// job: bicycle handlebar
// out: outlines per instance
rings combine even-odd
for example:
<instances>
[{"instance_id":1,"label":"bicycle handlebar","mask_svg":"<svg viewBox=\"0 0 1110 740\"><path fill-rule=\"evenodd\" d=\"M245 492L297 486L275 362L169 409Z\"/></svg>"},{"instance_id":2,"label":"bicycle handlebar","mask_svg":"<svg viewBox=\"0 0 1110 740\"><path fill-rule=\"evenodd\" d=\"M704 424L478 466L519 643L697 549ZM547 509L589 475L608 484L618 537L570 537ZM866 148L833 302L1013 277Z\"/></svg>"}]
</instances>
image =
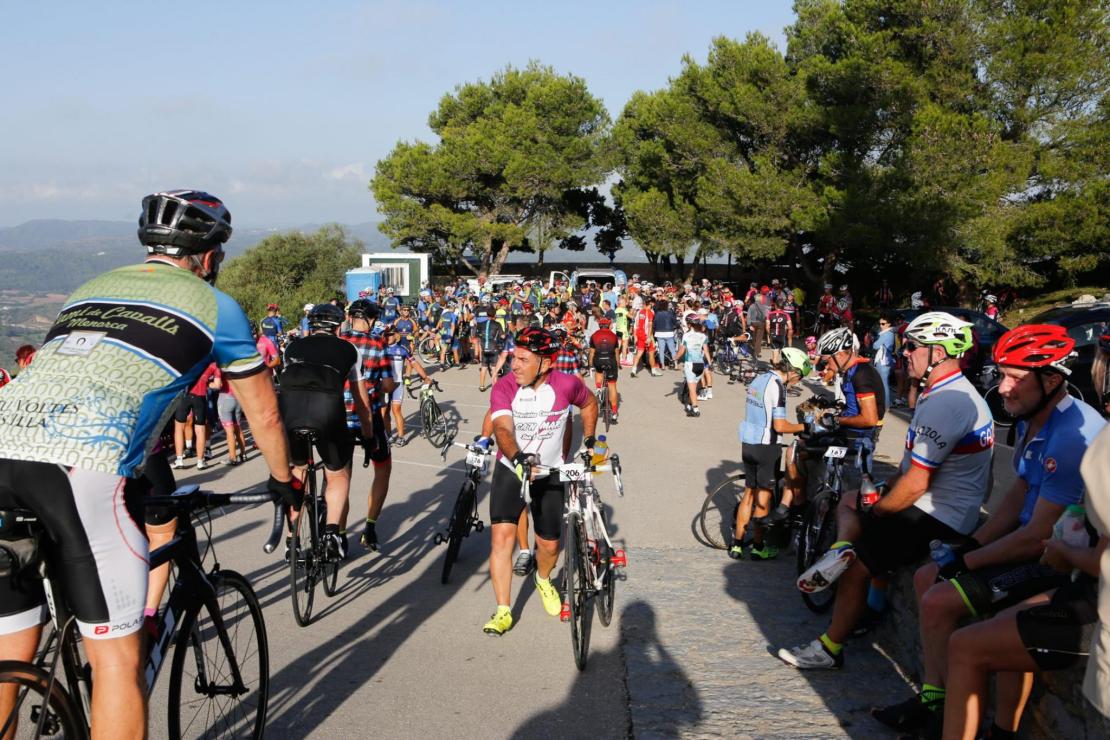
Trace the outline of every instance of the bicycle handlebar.
<instances>
[{"instance_id":1,"label":"bicycle handlebar","mask_svg":"<svg viewBox=\"0 0 1110 740\"><path fill-rule=\"evenodd\" d=\"M467 451L486 455L490 455L494 454L494 449L481 447L473 443L456 442L450 439L442 448L440 453L441 459L445 459L448 451L453 446L458 447L467 450Z\"/></svg>"},{"instance_id":2,"label":"bicycle handlebar","mask_svg":"<svg viewBox=\"0 0 1110 740\"><path fill-rule=\"evenodd\" d=\"M163 506L170 506L187 513L197 509L204 509L230 505L245 505L272 502L274 506L273 522L270 534L263 546L265 553L272 553L280 539L284 525L284 511L278 495L269 491L254 493L218 493L202 491L194 484L180 488L170 495L147 496L144 501L146 505Z\"/></svg>"}]
</instances>

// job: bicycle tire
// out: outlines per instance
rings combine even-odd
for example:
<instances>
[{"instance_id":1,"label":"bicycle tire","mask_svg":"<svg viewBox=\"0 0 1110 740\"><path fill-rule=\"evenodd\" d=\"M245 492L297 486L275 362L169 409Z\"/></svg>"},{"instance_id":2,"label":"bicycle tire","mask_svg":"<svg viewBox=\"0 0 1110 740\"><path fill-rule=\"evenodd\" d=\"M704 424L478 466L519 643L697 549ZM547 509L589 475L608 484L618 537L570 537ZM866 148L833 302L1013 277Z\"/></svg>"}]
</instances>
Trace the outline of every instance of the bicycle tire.
<instances>
[{"instance_id":1,"label":"bicycle tire","mask_svg":"<svg viewBox=\"0 0 1110 740\"><path fill-rule=\"evenodd\" d=\"M222 570L209 575L216 590L216 600L227 638L225 646L207 605L188 613L180 626L171 667L168 701L169 737L263 737L268 705L269 681L268 644L264 616L256 595L246 578L236 572ZM235 695L232 669L232 657L238 666L245 693ZM185 722L182 713L194 707L198 710ZM202 713L207 717L200 728L193 728Z\"/></svg>"},{"instance_id":2,"label":"bicycle tire","mask_svg":"<svg viewBox=\"0 0 1110 740\"><path fill-rule=\"evenodd\" d=\"M473 510L476 493L475 485L468 479L463 485L456 500L449 527L447 546L441 577L441 584L448 584L452 568L458 557L462 541L469 533L470 516Z\"/></svg>"},{"instance_id":3,"label":"bicycle tire","mask_svg":"<svg viewBox=\"0 0 1110 740\"><path fill-rule=\"evenodd\" d=\"M705 498L699 516L699 527L706 544L716 549L725 550L731 546L735 527L736 512L745 494L744 477L742 473L730 477L712 489Z\"/></svg>"},{"instance_id":4,"label":"bicycle tire","mask_svg":"<svg viewBox=\"0 0 1110 740\"><path fill-rule=\"evenodd\" d=\"M582 530L583 522L579 514L573 512L568 519L565 548L564 575L566 598L569 605L572 649L576 666L580 671L584 670L587 664L592 617L593 601L588 594L588 581L586 559L588 555L586 541Z\"/></svg>"},{"instance_id":5,"label":"bicycle tire","mask_svg":"<svg viewBox=\"0 0 1110 740\"><path fill-rule=\"evenodd\" d=\"M836 514L838 500L834 491L827 489L818 494L812 501L804 515L797 553L797 571L800 575L822 556L836 540L837 533ZM801 592L802 600L809 609L815 613L820 614L827 612L835 600L836 584L834 583L825 590L811 594Z\"/></svg>"},{"instance_id":6,"label":"bicycle tire","mask_svg":"<svg viewBox=\"0 0 1110 740\"><path fill-rule=\"evenodd\" d=\"M0 685L8 684L17 686L17 694L12 713L0 723L0 735L5 737L14 729L18 738L36 738L44 736L83 740L88 737L88 729L70 695L64 687L60 676L56 678L48 701L46 695L50 675L43 669L31 663L10 660L0 662ZM43 734L38 733L38 723L41 718L43 725ZM48 706L48 710L44 715L41 709Z\"/></svg>"},{"instance_id":7,"label":"bicycle tire","mask_svg":"<svg viewBox=\"0 0 1110 740\"><path fill-rule=\"evenodd\" d=\"M420 357L425 363L433 363L438 361L439 355L438 349L436 349L436 343L432 337L426 337L420 341L417 351Z\"/></svg>"},{"instance_id":8,"label":"bicycle tire","mask_svg":"<svg viewBox=\"0 0 1110 740\"><path fill-rule=\"evenodd\" d=\"M432 398L427 405L426 424L425 433L430 443L437 448L441 448L447 443L448 432L446 422L437 402Z\"/></svg>"},{"instance_id":9,"label":"bicycle tire","mask_svg":"<svg viewBox=\"0 0 1110 740\"><path fill-rule=\"evenodd\" d=\"M609 390L607 386L602 390L600 402L602 406L602 413L606 432L609 431L612 419L611 408L609 398Z\"/></svg>"},{"instance_id":10,"label":"bicycle tire","mask_svg":"<svg viewBox=\"0 0 1110 740\"><path fill-rule=\"evenodd\" d=\"M314 552L311 545L310 520L314 514L310 499L305 499L305 503L295 524L289 553L290 579L290 588L295 620L299 626L304 627L310 624L313 605L316 578L313 569Z\"/></svg>"},{"instance_id":11,"label":"bicycle tire","mask_svg":"<svg viewBox=\"0 0 1110 740\"><path fill-rule=\"evenodd\" d=\"M338 592L338 574L341 562L337 553L334 559L329 556L327 543L323 536L326 524L326 517L321 517L320 530L318 534L316 551L321 565L321 579L325 595L330 598L335 596ZM325 477L319 497L324 506L320 508L326 512L326 497L327 482Z\"/></svg>"},{"instance_id":12,"label":"bicycle tire","mask_svg":"<svg viewBox=\"0 0 1110 740\"><path fill-rule=\"evenodd\" d=\"M599 555L599 568L601 563L605 563L605 572L602 579L602 585L598 594L597 611L599 620L604 627L608 627L611 623L615 603L616 577L612 562L614 551L601 532L596 532L599 536L597 540ZM605 515L599 504L597 512L598 520L597 525L607 533L608 529Z\"/></svg>"}]
</instances>

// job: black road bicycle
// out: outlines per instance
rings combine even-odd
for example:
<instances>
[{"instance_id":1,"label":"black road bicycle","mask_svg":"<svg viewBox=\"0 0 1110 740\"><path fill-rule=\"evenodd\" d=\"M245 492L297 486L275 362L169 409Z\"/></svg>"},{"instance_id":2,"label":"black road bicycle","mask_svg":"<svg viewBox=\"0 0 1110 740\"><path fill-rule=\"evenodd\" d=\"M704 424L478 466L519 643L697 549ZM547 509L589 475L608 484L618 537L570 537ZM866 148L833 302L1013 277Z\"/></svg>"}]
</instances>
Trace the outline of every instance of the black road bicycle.
<instances>
[{"instance_id":1,"label":"black road bicycle","mask_svg":"<svg viewBox=\"0 0 1110 740\"><path fill-rule=\"evenodd\" d=\"M146 505L174 508L178 518L174 539L150 554L150 568L170 563L174 579L166 607L156 623L157 635L146 647L145 672L148 691L152 692L158 675L172 648L172 656L167 703L169 737L262 737L265 729L269 686L268 642L263 614L257 597L246 577L221 567L217 558L206 573L196 531L197 522L204 528L212 552L210 520L193 522L195 515L220 506L275 502L273 529L264 549L271 553L280 538L284 517L273 493L219 494L199 491L196 485L181 487L171 496L147 496ZM15 704L0 726L0 736L88 738L93 675L82 653L77 624L52 576L52 564L43 556L41 544L49 536L33 512L11 509L0 512L0 575L43 579L52 625L33 662L0 661L0 683L14 687Z\"/></svg>"},{"instance_id":2,"label":"black road bicycle","mask_svg":"<svg viewBox=\"0 0 1110 740\"><path fill-rule=\"evenodd\" d=\"M449 442L449 432L446 419L435 397L435 391L443 392L437 381L433 380L429 383L425 383L419 390L420 404L419 411L423 436L435 447L441 449Z\"/></svg>"},{"instance_id":3,"label":"black road bicycle","mask_svg":"<svg viewBox=\"0 0 1110 740\"><path fill-rule=\"evenodd\" d=\"M478 485L487 468L489 457L493 451L474 444L451 442L445 444L441 452L441 457L445 459L447 452L452 445L465 449L467 453L465 464L466 468L466 478L459 492L445 533L436 533L434 540L436 545L447 544L441 577L441 583L448 583L451 570L458 557L462 542L472 531L481 533L484 529L484 523L479 516L477 502Z\"/></svg>"}]
</instances>

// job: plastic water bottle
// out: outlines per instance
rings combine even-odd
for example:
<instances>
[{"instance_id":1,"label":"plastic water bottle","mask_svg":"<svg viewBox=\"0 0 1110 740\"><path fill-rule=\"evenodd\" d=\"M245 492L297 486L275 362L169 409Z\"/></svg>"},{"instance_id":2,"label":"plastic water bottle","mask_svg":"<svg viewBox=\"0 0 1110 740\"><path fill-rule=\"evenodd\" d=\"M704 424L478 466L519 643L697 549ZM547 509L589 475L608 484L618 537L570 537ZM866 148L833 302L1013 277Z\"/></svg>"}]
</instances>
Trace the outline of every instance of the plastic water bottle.
<instances>
[{"instance_id":1,"label":"plastic water bottle","mask_svg":"<svg viewBox=\"0 0 1110 740\"><path fill-rule=\"evenodd\" d=\"M930 541L930 557L937 566L939 570L943 571L945 567L955 562L956 558L955 554L951 547L937 539Z\"/></svg>"},{"instance_id":2,"label":"plastic water bottle","mask_svg":"<svg viewBox=\"0 0 1110 740\"><path fill-rule=\"evenodd\" d=\"M860 502L863 507L867 508L871 507L880 500L881 496L880 492L869 475L863 474L860 491Z\"/></svg>"},{"instance_id":3,"label":"plastic water bottle","mask_svg":"<svg viewBox=\"0 0 1110 740\"><path fill-rule=\"evenodd\" d=\"M608 446L605 435L599 435L593 449L593 454L591 462L595 466L603 463L606 459L608 455Z\"/></svg>"},{"instance_id":4,"label":"plastic water bottle","mask_svg":"<svg viewBox=\"0 0 1110 740\"><path fill-rule=\"evenodd\" d=\"M1072 547L1085 548L1090 545L1090 539L1085 524L1086 520L1085 509L1082 505L1074 504L1068 506L1065 511L1057 521L1053 529L1053 539L1057 539ZM1073 582L1078 576L1080 571L1074 568L1071 575Z\"/></svg>"}]
</instances>

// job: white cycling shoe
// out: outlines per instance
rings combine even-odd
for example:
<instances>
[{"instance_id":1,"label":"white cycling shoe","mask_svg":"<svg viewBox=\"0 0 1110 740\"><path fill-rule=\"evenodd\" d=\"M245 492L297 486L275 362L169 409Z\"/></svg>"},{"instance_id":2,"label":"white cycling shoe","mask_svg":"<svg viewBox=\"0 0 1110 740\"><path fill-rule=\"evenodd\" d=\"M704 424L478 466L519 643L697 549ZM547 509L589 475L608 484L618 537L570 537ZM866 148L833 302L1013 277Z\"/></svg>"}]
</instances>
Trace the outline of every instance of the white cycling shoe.
<instances>
[{"instance_id":1,"label":"white cycling shoe","mask_svg":"<svg viewBox=\"0 0 1110 740\"><path fill-rule=\"evenodd\" d=\"M857 556L854 548L850 544L837 548L831 549L801 575L797 581L797 588L804 593L816 593L824 590L831 586L855 561Z\"/></svg>"}]
</instances>

